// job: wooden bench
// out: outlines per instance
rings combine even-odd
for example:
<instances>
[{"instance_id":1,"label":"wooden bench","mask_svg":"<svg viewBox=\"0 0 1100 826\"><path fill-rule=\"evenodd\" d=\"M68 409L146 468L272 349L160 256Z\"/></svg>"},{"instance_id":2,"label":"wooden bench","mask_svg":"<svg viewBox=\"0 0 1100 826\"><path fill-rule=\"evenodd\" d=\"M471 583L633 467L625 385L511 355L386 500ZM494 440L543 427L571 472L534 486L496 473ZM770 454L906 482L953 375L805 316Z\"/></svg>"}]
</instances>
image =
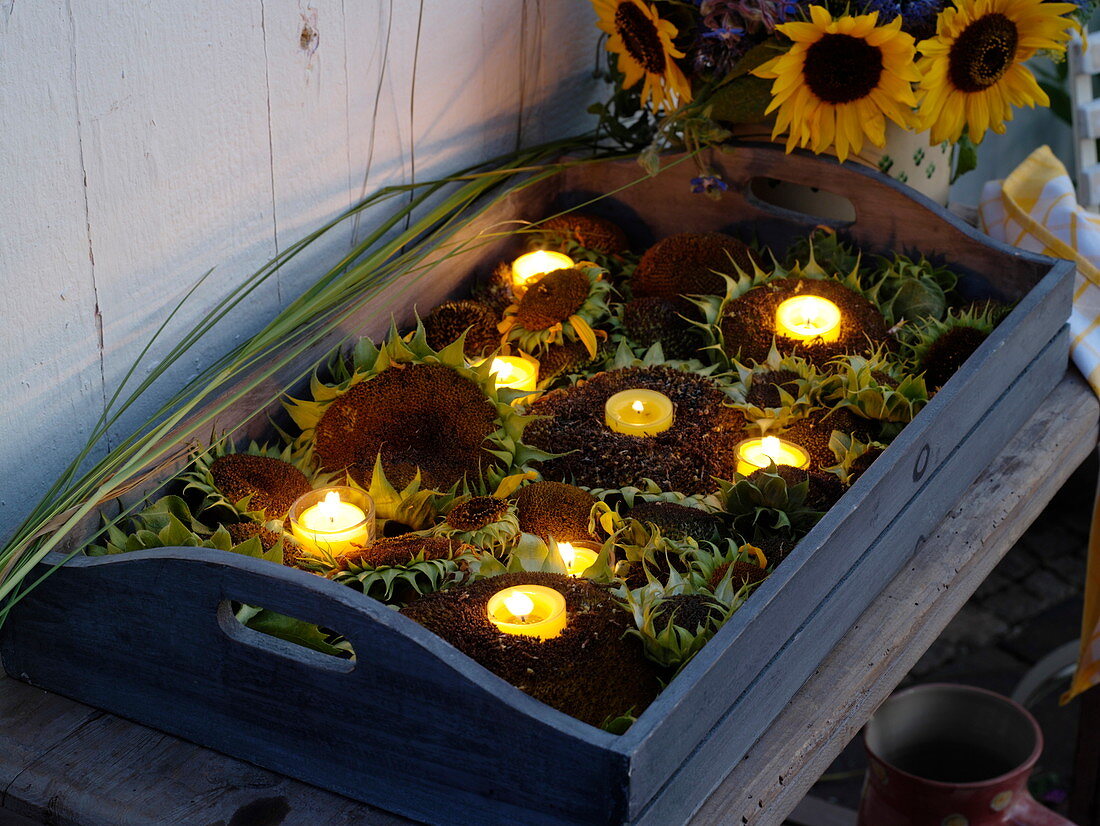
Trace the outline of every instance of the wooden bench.
<instances>
[{"instance_id":1,"label":"wooden bench","mask_svg":"<svg viewBox=\"0 0 1100 826\"><path fill-rule=\"evenodd\" d=\"M748 754L698 810L692 823L775 826L794 810L814 782L904 676L1097 443L1100 406L1086 383L1072 370L925 542L920 553L880 594ZM0 675L0 824L38 821L86 826L127 823L210 824L405 824L406 820L171 737Z\"/></svg>"}]
</instances>

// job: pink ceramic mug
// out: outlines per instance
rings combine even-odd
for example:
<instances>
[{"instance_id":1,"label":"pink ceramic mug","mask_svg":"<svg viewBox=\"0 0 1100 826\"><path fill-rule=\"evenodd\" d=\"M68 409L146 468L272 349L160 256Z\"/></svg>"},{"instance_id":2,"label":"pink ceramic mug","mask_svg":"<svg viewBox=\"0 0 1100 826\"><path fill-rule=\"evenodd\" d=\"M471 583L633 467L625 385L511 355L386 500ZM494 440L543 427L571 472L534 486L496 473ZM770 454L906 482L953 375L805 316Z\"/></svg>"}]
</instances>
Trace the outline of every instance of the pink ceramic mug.
<instances>
[{"instance_id":1,"label":"pink ceramic mug","mask_svg":"<svg viewBox=\"0 0 1100 826\"><path fill-rule=\"evenodd\" d=\"M1027 791L1027 779L1044 746L1038 723L1022 706L1003 696L982 689L950 684L927 684L904 690L891 697L875 714L864 731L869 762L859 814L858 826L1073 826L1071 822L1038 804Z\"/></svg>"}]
</instances>

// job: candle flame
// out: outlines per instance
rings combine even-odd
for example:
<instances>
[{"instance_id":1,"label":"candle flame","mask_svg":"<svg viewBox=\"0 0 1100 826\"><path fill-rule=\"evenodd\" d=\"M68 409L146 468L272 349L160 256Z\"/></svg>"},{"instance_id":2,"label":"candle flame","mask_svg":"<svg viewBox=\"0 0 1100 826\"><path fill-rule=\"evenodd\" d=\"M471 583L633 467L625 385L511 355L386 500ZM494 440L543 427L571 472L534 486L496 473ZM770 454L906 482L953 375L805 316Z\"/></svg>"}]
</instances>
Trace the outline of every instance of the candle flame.
<instances>
[{"instance_id":1,"label":"candle flame","mask_svg":"<svg viewBox=\"0 0 1100 826\"><path fill-rule=\"evenodd\" d=\"M645 406L643 402L639 400L637 400L631 403L631 409L638 413L643 413L645 409Z\"/></svg>"},{"instance_id":2,"label":"candle flame","mask_svg":"<svg viewBox=\"0 0 1100 826\"><path fill-rule=\"evenodd\" d=\"M535 606L533 601L529 595L521 591L515 591L504 598L503 602L508 611L515 617L524 617L533 612Z\"/></svg>"},{"instance_id":3,"label":"candle flame","mask_svg":"<svg viewBox=\"0 0 1100 826\"><path fill-rule=\"evenodd\" d=\"M774 462L781 454L781 446L780 439L774 436L765 436L762 440L761 451Z\"/></svg>"},{"instance_id":4,"label":"candle flame","mask_svg":"<svg viewBox=\"0 0 1100 826\"><path fill-rule=\"evenodd\" d=\"M327 517L330 522L334 522L338 511L338 507L341 503L340 496L338 491L330 491L325 494L323 501L319 502L317 506L319 512L322 517Z\"/></svg>"},{"instance_id":5,"label":"candle flame","mask_svg":"<svg viewBox=\"0 0 1100 826\"><path fill-rule=\"evenodd\" d=\"M491 367L491 372L495 375L497 382L507 382L512 380L515 376L515 369L512 364L499 358L494 358Z\"/></svg>"},{"instance_id":6,"label":"candle flame","mask_svg":"<svg viewBox=\"0 0 1100 826\"><path fill-rule=\"evenodd\" d=\"M566 542L558 543L559 554L562 558L564 565L568 568L572 567L576 559L576 552L571 543Z\"/></svg>"},{"instance_id":7,"label":"candle flame","mask_svg":"<svg viewBox=\"0 0 1100 826\"><path fill-rule=\"evenodd\" d=\"M537 250L521 256L514 261L512 266L513 276L513 282L517 285L522 286L544 274L558 269L571 267L574 263L570 257L562 253L544 250Z\"/></svg>"}]
</instances>

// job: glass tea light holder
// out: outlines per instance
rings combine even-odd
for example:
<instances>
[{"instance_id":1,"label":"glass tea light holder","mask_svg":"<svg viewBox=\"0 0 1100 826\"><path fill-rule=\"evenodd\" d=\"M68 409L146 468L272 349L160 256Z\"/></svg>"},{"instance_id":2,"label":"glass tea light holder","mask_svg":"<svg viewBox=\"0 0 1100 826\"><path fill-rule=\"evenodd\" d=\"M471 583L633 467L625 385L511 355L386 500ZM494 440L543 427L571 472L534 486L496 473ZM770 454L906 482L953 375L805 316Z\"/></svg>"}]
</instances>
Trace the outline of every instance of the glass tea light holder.
<instances>
[{"instance_id":1,"label":"glass tea light holder","mask_svg":"<svg viewBox=\"0 0 1100 826\"><path fill-rule=\"evenodd\" d=\"M317 556L335 557L367 544L375 539L375 503L366 492L345 486L333 486L310 491L298 499L289 511L292 535L307 552Z\"/></svg>"}]
</instances>

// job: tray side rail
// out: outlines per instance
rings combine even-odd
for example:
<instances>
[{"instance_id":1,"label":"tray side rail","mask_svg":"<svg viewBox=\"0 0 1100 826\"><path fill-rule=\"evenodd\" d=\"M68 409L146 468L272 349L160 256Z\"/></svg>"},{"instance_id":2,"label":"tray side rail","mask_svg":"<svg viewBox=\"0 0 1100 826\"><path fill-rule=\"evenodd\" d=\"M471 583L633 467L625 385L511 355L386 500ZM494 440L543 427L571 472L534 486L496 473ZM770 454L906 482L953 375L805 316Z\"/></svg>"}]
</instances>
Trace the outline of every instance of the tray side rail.
<instances>
[{"instance_id":1,"label":"tray side rail","mask_svg":"<svg viewBox=\"0 0 1100 826\"><path fill-rule=\"evenodd\" d=\"M21 601L1 631L0 652L6 672L27 682L289 775L414 818L452 823L599 823L620 821L625 809L626 761L608 747L615 736L578 722L522 693L413 621L343 585L260 560L203 548L168 548L110 557L74 559ZM340 659L256 632L238 623L231 604L257 605L343 633L355 651L354 660Z\"/></svg>"},{"instance_id":2,"label":"tray side rail","mask_svg":"<svg viewBox=\"0 0 1100 826\"><path fill-rule=\"evenodd\" d=\"M834 583L792 635L754 678L727 693L728 710L638 815L637 822L655 825L685 819L698 807L745 754L847 632L887 581L891 581L924 548L927 537L989 463L990 450L995 455L1024 425L1047 394L1055 388L1064 375L1068 327L1064 328L938 468L926 477L920 491L871 543L864 541L858 561ZM843 552L846 548L829 545L823 552ZM1020 396L1035 400L1036 404L1019 404ZM853 661L853 670L866 665Z\"/></svg>"}]
</instances>

